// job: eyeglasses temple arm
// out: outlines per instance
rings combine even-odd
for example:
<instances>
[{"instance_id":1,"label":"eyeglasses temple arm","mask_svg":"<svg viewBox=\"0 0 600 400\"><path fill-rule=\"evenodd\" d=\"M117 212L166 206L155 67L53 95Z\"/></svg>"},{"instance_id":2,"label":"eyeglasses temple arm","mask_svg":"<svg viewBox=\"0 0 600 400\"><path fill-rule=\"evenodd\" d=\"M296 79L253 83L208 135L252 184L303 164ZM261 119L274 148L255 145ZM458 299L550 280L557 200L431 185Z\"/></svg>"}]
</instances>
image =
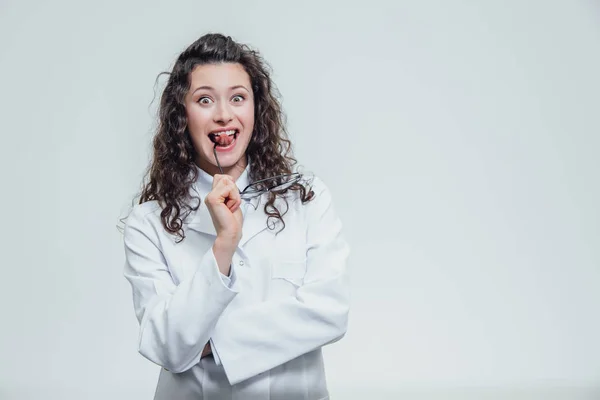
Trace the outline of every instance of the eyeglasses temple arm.
<instances>
[{"instance_id":1,"label":"eyeglasses temple arm","mask_svg":"<svg viewBox=\"0 0 600 400\"><path fill-rule=\"evenodd\" d=\"M221 174L223 174L223 171L218 159L216 150L217 144L216 142L213 148L213 151L215 158L216 161Z\"/></svg>"},{"instance_id":2,"label":"eyeglasses temple arm","mask_svg":"<svg viewBox=\"0 0 600 400\"><path fill-rule=\"evenodd\" d=\"M293 177L292 181L296 182L300 180L302 176L301 174L296 172L296 173L287 174L283 174L263 179L253 182L246 186L241 192L242 193L243 193L251 186L257 183L261 183L262 182L271 180L276 178L288 176Z\"/></svg>"}]
</instances>

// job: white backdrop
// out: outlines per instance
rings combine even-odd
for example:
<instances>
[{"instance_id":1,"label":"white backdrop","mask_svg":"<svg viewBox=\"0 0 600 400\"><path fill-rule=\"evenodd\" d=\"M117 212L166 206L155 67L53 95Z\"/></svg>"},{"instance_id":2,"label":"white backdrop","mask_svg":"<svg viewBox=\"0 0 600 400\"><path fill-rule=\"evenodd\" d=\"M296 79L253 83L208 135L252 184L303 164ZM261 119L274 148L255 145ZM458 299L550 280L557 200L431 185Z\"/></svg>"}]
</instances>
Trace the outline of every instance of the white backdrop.
<instances>
[{"instance_id":1,"label":"white backdrop","mask_svg":"<svg viewBox=\"0 0 600 400\"><path fill-rule=\"evenodd\" d=\"M137 191L148 160L157 99L152 104L156 74L169 69L178 53L205 32L219 31L258 48L274 69L274 79L282 94L297 157L306 170L319 174L331 188L350 243L353 302L348 336L326 349L327 372L333 399L587 399L600 398L600 157L600 4L593 1L393 1L345 2L219 1L0 1L0 109L3 230L0 290L0 399L150 399L160 369L136 353L137 331L129 285L123 277L123 245L115 223Z\"/></svg>"}]
</instances>

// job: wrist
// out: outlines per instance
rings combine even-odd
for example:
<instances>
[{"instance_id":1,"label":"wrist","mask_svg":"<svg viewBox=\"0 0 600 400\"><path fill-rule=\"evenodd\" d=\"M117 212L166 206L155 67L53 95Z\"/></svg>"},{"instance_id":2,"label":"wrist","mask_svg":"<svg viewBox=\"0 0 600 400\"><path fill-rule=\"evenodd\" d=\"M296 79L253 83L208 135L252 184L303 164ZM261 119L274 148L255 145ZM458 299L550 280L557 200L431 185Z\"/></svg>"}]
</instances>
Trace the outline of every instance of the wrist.
<instances>
[{"instance_id":1,"label":"wrist","mask_svg":"<svg viewBox=\"0 0 600 400\"><path fill-rule=\"evenodd\" d=\"M229 276L231 263L237 244L229 240L225 240L222 238L218 237L216 238L212 249L219 269L222 274Z\"/></svg>"},{"instance_id":2,"label":"wrist","mask_svg":"<svg viewBox=\"0 0 600 400\"><path fill-rule=\"evenodd\" d=\"M227 235L217 235L213 247L216 251L233 256L237 247L238 241L233 236Z\"/></svg>"}]
</instances>

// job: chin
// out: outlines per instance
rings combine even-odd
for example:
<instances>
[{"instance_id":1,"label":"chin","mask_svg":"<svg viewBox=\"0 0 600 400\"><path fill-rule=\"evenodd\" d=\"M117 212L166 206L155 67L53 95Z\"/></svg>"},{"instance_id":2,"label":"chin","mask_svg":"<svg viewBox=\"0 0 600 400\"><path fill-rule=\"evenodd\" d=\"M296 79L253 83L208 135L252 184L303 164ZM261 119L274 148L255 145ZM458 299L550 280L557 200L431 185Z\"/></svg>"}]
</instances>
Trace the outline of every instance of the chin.
<instances>
[{"instance_id":1,"label":"chin","mask_svg":"<svg viewBox=\"0 0 600 400\"><path fill-rule=\"evenodd\" d=\"M226 168L231 167L237 164L244 156L244 154L222 153L217 152L217 156L221 167ZM208 159L211 160L211 165L213 162L216 167L217 165L216 160L214 160L214 155L211 151L211 157Z\"/></svg>"}]
</instances>

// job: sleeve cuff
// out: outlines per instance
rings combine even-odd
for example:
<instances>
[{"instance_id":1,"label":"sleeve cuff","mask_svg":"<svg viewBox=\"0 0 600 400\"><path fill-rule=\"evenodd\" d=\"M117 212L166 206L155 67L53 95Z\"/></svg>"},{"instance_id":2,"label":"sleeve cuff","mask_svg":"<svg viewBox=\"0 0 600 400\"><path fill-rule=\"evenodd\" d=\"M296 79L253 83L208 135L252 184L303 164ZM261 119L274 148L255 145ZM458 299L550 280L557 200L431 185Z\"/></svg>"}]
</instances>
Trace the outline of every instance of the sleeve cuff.
<instances>
[{"instance_id":1,"label":"sleeve cuff","mask_svg":"<svg viewBox=\"0 0 600 400\"><path fill-rule=\"evenodd\" d=\"M233 263L230 267L229 276L222 274L219 270L219 274L223 283L226 287L231 289L234 284L235 284L236 278L235 269L233 265ZM218 265L217 268L218 270Z\"/></svg>"},{"instance_id":2,"label":"sleeve cuff","mask_svg":"<svg viewBox=\"0 0 600 400\"><path fill-rule=\"evenodd\" d=\"M211 250L212 257L214 262L210 273L209 274L209 281L219 286L226 291L232 293L239 293L237 286L238 285L234 286L236 276L234 271L233 264L230 268L230 277L222 274L217 263L216 258Z\"/></svg>"}]
</instances>

